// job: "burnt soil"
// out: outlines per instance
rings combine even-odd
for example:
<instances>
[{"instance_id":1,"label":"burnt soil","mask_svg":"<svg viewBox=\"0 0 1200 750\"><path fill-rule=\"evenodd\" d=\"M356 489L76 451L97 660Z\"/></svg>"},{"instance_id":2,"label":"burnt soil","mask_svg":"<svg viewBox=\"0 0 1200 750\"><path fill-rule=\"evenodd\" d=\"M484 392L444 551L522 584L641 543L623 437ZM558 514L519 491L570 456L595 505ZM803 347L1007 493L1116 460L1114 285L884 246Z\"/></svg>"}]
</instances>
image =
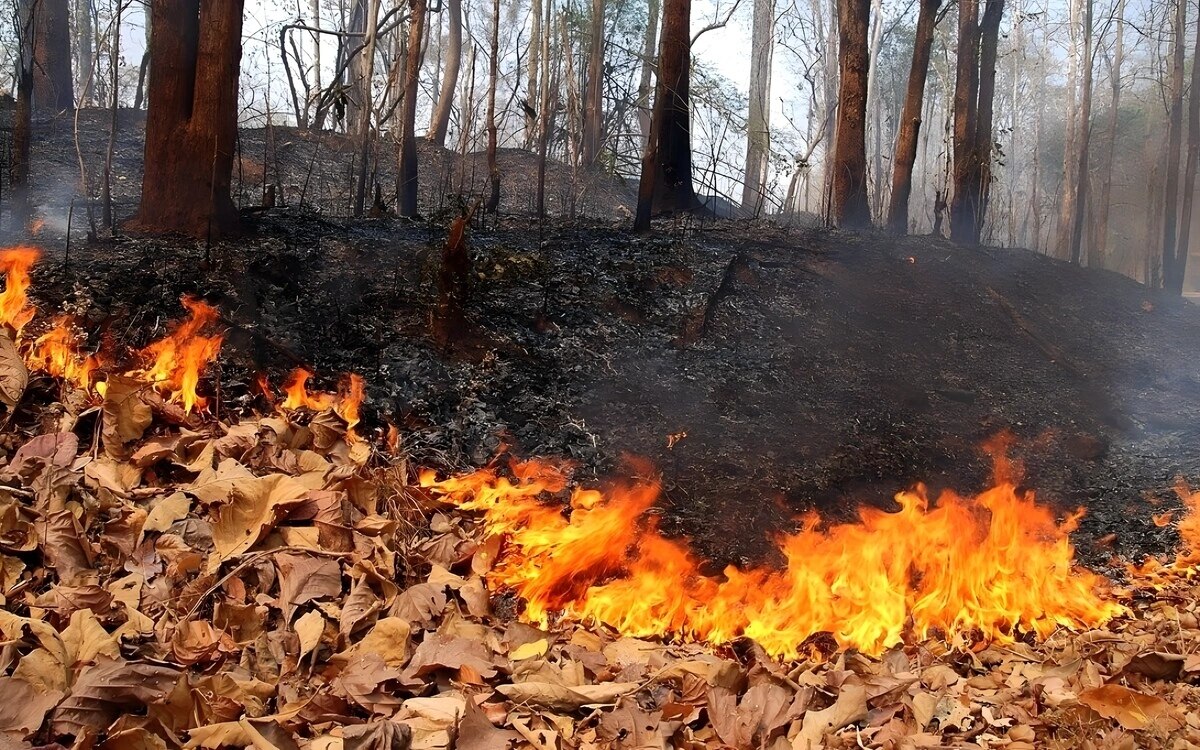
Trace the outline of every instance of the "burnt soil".
<instances>
[{"instance_id":1,"label":"burnt soil","mask_svg":"<svg viewBox=\"0 0 1200 750\"><path fill-rule=\"evenodd\" d=\"M1024 250L957 248L936 237L897 238L745 222L669 223L640 238L615 219L538 222L512 214L473 223L468 235L473 268L465 334L448 343L435 333L436 279L447 228L445 220L336 219L307 210L274 209L248 217L246 234L207 247L200 241L118 236L88 245L75 238L68 257L62 235L49 231L37 240L48 256L35 270L34 294L42 310L81 312L92 339L120 347L142 345L180 315L179 296L194 293L220 306L230 328L221 363L206 386L221 390L225 409L267 408L251 384L261 370L278 382L293 365L305 364L329 387L341 371L358 371L368 380L367 424L380 432L387 422L400 425L404 448L417 463L455 469L486 463L506 444L517 454L573 457L584 479L632 472L626 456L644 457L663 478L660 524L669 534L690 537L700 553L718 564L770 559L773 537L809 508L845 520L863 503L887 507L894 492L919 481L972 493L988 485L991 464L979 445L998 432L1010 431L1029 486L1065 512L1081 505L1088 511L1076 538L1085 559L1102 566L1114 551L1134 557L1171 548L1173 531L1155 526L1151 515L1176 506L1174 479L1200 480L1200 310L1111 273L1074 267Z\"/></svg>"}]
</instances>

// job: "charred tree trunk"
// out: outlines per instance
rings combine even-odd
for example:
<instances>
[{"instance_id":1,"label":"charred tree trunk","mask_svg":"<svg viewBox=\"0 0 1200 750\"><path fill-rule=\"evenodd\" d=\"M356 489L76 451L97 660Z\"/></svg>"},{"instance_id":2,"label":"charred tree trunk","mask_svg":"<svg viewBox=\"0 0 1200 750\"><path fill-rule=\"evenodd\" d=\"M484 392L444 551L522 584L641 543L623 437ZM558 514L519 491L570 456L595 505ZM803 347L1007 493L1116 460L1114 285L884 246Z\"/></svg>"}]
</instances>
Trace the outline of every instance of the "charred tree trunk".
<instances>
[{"instance_id":1,"label":"charred tree trunk","mask_svg":"<svg viewBox=\"0 0 1200 750\"><path fill-rule=\"evenodd\" d=\"M975 186L979 184L976 139L978 111L979 75L978 55L979 45L978 0L959 0L959 32L954 100L953 147L953 198L951 208L951 240L964 244L978 244L977 222L979 197Z\"/></svg>"},{"instance_id":2,"label":"charred tree trunk","mask_svg":"<svg viewBox=\"0 0 1200 750\"><path fill-rule=\"evenodd\" d=\"M401 131L397 194L398 214L403 217L415 217L418 212L418 160L415 135L416 100L418 89L423 33L427 5L425 0L410 0L410 26L405 71L403 98L400 113L400 125Z\"/></svg>"},{"instance_id":3,"label":"charred tree trunk","mask_svg":"<svg viewBox=\"0 0 1200 750\"><path fill-rule=\"evenodd\" d=\"M693 211L698 205L692 182L689 91L690 85L690 22L691 0L667 0L664 5L661 51L650 141L643 160L635 225L637 231L648 231L652 213Z\"/></svg>"},{"instance_id":4,"label":"charred tree trunk","mask_svg":"<svg viewBox=\"0 0 1200 750\"><path fill-rule=\"evenodd\" d=\"M369 106L356 98L361 90L361 83L358 78L360 68L358 58L366 30L367 20L368 0L353 0L350 12L349 23L345 30L350 36L343 41L344 55L348 56L344 69L341 92L339 98L339 106L334 109L339 124L345 124L346 132L352 132L360 121L359 106Z\"/></svg>"},{"instance_id":5,"label":"charred tree trunk","mask_svg":"<svg viewBox=\"0 0 1200 750\"><path fill-rule=\"evenodd\" d=\"M74 97L71 64L71 50L69 26L70 12L67 0L34 0L34 63L33 70L34 82L33 105L37 111L55 113L74 109Z\"/></svg>"},{"instance_id":6,"label":"charred tree trunk","mask_svg":"<svg viewBox=\"0 0 1200 750\"><path fill-rule=\"evenodd\" d=\"M498 137L496 115L496 94L498 78L500 8L500 0L494 0L493 7L494 12L489 65L489 84L487 96L487 158L489 173L489 195L485 204L486 213L495 213L499 207L501 187L501 178L497 162Z\"/></svg>"},{"instance_id":7,"label":"charred tree trunk","mask_svg":"<svg viewBox=\"0 0 1200 750\"><path fill-rule=\"evenodd\" d=\"M908 230L909 202L912 190L913 173L917 155L925 90L938 11L942 0L922 0L915 34L913 55L894 158L894 168L887 222L888 229L895 234L904 235Z\"/></svg>"},{"instance_id":8,"label":"charred tree trunk","mask_svg":"<svg viewBox=\"0 0 1200 750\"><path fill-rule=\"evenodd\" d=\"M458 82L458 77L461 64L462 38L461 0L444 0L449 26L447 44L444 55L445 68L438 98L427 140L440 148L444 148Z\"/></svg>"},{"instance_id":9,"label":"charred tree trunk","mask_svg":"<svg viewBox=\"0 0 1200 750\"><path fill-rule=\"evenodd\" d=\"M979 242L988 210L990 195L993 142L993 120L1000 25L1006 0L988 0L980 27L980 49L975 141L974 145L976 170L974 175L975 182L972 187L976 196L974 242Z\"/></svg>"},{"instance_id":10,"label":"charred tree trunk","mask_svg":"<svg viewBox=\"0 0 1200 750\"><path fill-rule=\"evenodd\" d=\"M540 100L541 92L539 78L541 67L542 45L543 0L532 0L530 13L531 25L531 33L528 50L527 71L527 92L524 103L525 125L525 147L531 149L538 143L538 129L539 115L537 107Z\"/></svg>"},{"instance_id":11,"label":"charred tree trunk","mask_svg":"<svg viewBox=\"0 0 1200 750\"><path fill-rule=\"evenodd\" d=\"M751 68L747 130L747 146L741 206L757 215L762 209L766 194L770 146L771 75L772 71L774 26L774 0L755 0L753 9L751 59Z\"/></svg>"},{"instance_id":12,"label":"charred tree trunk","mask_svg":"<svg viewBox=\"0 0 1200 750\"><path fill-rule=\"evenodd\" d=\"M18 48L16 78L16 96L10 168L10 182L12 193L11 226L18 231L26 227L32 215L29 192L29 182L32 134L32 102L34 83L35 10L34 3L38 0L20 0L17 6L18 16Z\"/></svg>"},{"instance_id":13,"label":"charred tree trunk","mask_svg":"<svg viewBox=\"0 0 1200 750\"><path fill-rule=\"evenodd\" d=\"M868 38L870 0L838 0L839 18L839 90L835 149L832 165L833 172L832 203L834 220L839 227L860 228L870 227L871 220L867 189L866 162L866 121L867 85L869 65Z\"/></svg>"},{"instance_id":14,"label":"charred tree trunk","mask_svg":"<svg viewBox=\"0 0 1200 750\"><path fill-rule=\"evenodd\" d=\"M372 111L373 71L378 32L378 23L381 0L371 0L367 20L363 49L358 59L359 65L358 77L360 106L358 110L359 122L354 125L359 144L358 170L354 206L354 215L360 217L364 214L371 151L372 125Z\"/></svg>"},{"instance_id":15,"label":"charred tree trunk","mask_svg":"<svg viewBox=\"0 0 1200 750\"><path fill-rule=\"evenodd\" d=\"M545 216L545 184L547 156L553 107L551 90L550 41L552 24L553 0L544 0L544 22L539 24L543 34L539 41L540 47L541 70L539 77L539 106L535 124L537 136L537 178L535 202L537 215L541 218Z\"/></svg>"},{"instance_id":16,"label":"charred tree trunk","mask_svg":"<svg viewBox=\"0 0 1200 750\"><path fill-rule=\"evenodd\" d=\"M592 16L590 20L589 58L587 70L587 81L584 99L584 112L582 154L582 165L587 169L595 169L601 151L603 122L604 27L605 0L592 0Z\"/></svg>"},{"instance_id":17,"label":"charred tree trunk","mask_svg":"<svg viewBox=\"0 0 1200 750\"><path fill-rule=\"evenodd\" d=\"M1081 98L1080 111L1078 117L1078 164L1076 174L1076 192L1073 211L1070 244L1070 261L1078 266L1082 261L1083 233L1087 208L1087 196L1090 179L1089 157L1090 145L1090 126L1093 78L1093 30L1094 0L1084 0L1084 12Z\"/></svg>"},{"instance_id":18,"label":"charred tree trunk","mask_svg":"<svg viewBox=\"0 0 1200 750\"><path fill-rule=\"evenodd\" d=\"M176 232L211 238L235 228L238 217L229 191L237 129L237 92L241 47L242 0L153 0L152 61L150 74L141 205L133 225L146 232Z\"/></svg>"},{"instance_id":19,"label":"charred tree trunk","mask_svg":"<svg viewBox=\"0 0 1200 750\"><path fill-rule=\"evenodd\" d=\"M1198 24L1193 52L1193 61L1189 99L1187 159L1185 164L1179 236L1172 270L1170 291L1179 295L1183 292L1190 246L1190 239L1197 169L1200 164L1200 55L1200 24Z\"/></svg>"},{"instance_id":20,"label":"charred tree trunk","mask_svg":"<svg viewBox=\"0 0 1200 750\"><path fill-rule=\"evenodd\" d=\"M1116 15L1116 38L1113 61L1110 70L1110 79L1111 97L1105 161L1103 169L1104 178L1101 182L1101 193L1098 203L1098 218L1095 236L1092 240L1089 255L1089 266L1102 266L1107 265L1109 243L1108 239L1111 204L1111 185L1113 181L1121 95L1121 78L1124 54L1124 26L1125 0L1119 0Z\"/></svg>"},{"instance_id":21,"label":"charred tree trunk","mask_svg":"<svg viewBox=\"0 0 1200 750\"><path fill-rule=\"evenodd\" d=\"M1182 289L1182 280L1174 277L1178 244L1179 174L1182 146L1184 67L1184 35L1186 28L1186 0L1176 0L1168 128L1168 147L1165 165L1166 177L1163 198L1163 220L1161 254L1161 263L1163 286L1168 290Z\"/></svg>"}]
</instances>

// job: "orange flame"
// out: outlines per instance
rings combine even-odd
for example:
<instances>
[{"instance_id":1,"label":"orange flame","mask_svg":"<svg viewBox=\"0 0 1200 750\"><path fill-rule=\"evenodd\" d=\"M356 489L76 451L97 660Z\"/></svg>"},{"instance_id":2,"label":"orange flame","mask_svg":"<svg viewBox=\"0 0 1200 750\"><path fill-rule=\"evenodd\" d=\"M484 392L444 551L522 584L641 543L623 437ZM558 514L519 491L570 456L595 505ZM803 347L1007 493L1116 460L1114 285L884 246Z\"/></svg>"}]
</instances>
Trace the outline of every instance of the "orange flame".
<instances>
[{"instance_id":1,"label":"orange flame","mask_svg":"<svg viewBox=\"0 0 1200 750\"><path fill-rule=\"evenodd\" d=\"M602 621L629 636L668 635L719 643L748 635L775 656L791 658L814 652L804 644L817 633L830 633L839 646L877 655L907 638L941 637L958 648L982 641L1010 642L1022 632L1045 636L1058 627L1082 628L1101 624L1124 610L1103 597L1104 578L1073 566L1074 552L1068 537L1074 519L1062 523L1007 479L973 499L946 492L933 504L923 487L898 494L899 512L864 509L857 523L823 527L815 517L807 518L799 531L779 539L785 569L727 567L720 579L701 574L699 562L685 546L661 535L647 512L659 496L657 483L642 481L604 491L577 489L570 494L569 514L543 500L568 485L563 467L540 461L516 463L510 479L490 470L441 481L427 471L420 482L464 509L481 512L486 532L506 537L505 553L488 577L492 587L512 591L526 601L525 618L544 627L557 617Z\"/></svg>"},{"instance_id":2,"label":"orange flame","mask_svg":"<svg viewBox=\"0 0 1200 750\"><path fill-rule=\"evenodd\" d=\"M142 353L151 364L147 369L136 371L136 375L144 377L172 400L182 403L186 412L206 409L207 399L196 393L200 377L206 366L217 358L223 338L222 334L205 335L201 333L219 319L219 310L199 299L184 297L181 301L189 313L188 319L176 325L167 336L147 346Z\"/></svg>"},{"instance_id":3,"label":"orange flame","mask_svg":"<svg viewBox=\"0 0 1200 750\"><path fill-rule=\"evenodd\" d=\"M95 373L99 366L99 359L93 355L85 355L82 350L82 340L68 317L62 316L55 320L53 327L44 334L35 339L26 356L27 363L31 369L43 371L55 377L59 377L83 390L91 390Z\"/></svg>"},{"instance_id":4,"label":"orange flame","mask_svg":"<svg viewBox=\"0 0 1200 750\"><path fill-rule=\"evenodd\" d=\"M365 395L365 380L357 373L347 373L341 379L336 393L316 391L310 392L307 388L307 383L314 373L304 368L298 368L291 373L288 381L284 386L285 399L280 406L284 410L308 409L314 411L332 410L346 422L348 427L347 436L352 442L357 439L353 429L360 422L360 408Z\"/></svg>"},{"instance_id":5,"label":"orange flame","mask_svg":"<svg viewBox=\"0 0 1200 750\"><path fill-rule=\"evenodd\" d=\"M6 274L5 289L0 295L0 324L9 325L19 333L34 316L35 308L28 304L27 292L31 283L29 271L40 256L40 251L36 247L18 246L0 250L0 270Z\"/></svg>"}]
</instances>

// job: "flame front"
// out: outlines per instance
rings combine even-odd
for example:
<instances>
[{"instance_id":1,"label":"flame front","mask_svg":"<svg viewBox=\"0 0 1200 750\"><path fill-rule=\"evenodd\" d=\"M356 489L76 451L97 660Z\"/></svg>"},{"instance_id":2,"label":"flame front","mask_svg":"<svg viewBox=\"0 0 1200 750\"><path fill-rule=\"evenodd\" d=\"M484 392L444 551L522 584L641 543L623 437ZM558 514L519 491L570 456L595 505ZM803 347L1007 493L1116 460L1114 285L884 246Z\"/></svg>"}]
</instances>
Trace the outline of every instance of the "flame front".
<instances>
[{"instance_id":1,"label":"flame front","mask_svg":"<svg viewBox=\"0 0 1200 750\"><path fill-rule=\"evenodd\" d=\"M559 616L582 621L596 619L632 636L667 635L719 643L747 635L776 657L793 658L813 652L805 644L816 634L829 633L841 648L855 648L874 656L908 638L940 637L951 646L964 647L985 641L1009 642L1024 632L1044 637L1058 627L1083 628L1097 625L1124 611L1104 596L1105 579L1074 565L1074 551L1068 537L1074 522L1058 523L1051 512L1005 478L974 499L945 492L932 504L923 486L898 495L899 512L864 509L857 523L823 527L814 516L806 519L800 530L779 540L785 568L727 568L721 578L702 575L698 560L685 546L661 535L647 512L659 495L655 482L632 483L605 491L574 490L567 513L545 498L566 488L565 472L557 465L532 460L515 465L510 479L490 470L439 482L427 471L421 483L464 509L481 512L487 532L505 537L506 549L488 579L493 588L511 591L526 601L525 618L543 627Z\"/></svg>"},{"instance_id":2,"label":"flame front","mask_svg":"<svg viewBox=\"0 0 1200 750\"><path fill-rule=\"evenodd\" d=\"M0 269L5 275L5 289L0 294L0 324L6 324L19 333L34 316L36 310L28 301L28 290L31 284L30 269L41 255L37 248L19 246L0 250Z\"/></svg>"},{"instance_id":3,"label":"flame front","mask_svg":"<svg viewBox=\"0 0 1200 750\"><path fill-rule=\"evenodd\" d=\"M99 359L93 355L85 355L82 350L82 340L68 317L63 316L56 319L51 329L34 340L27 353L26 360L30 369L42 371L52 376L61 378L84 391L92 391L94 378L99 365Z\"/></svg>"},{"instance_id":4,"label":"flame front","mask_svg":"<svg viewBox=\"0 0 1200 750\"><path fill-rule=\"evenodd\" d=\"M146 347L142 353L150 365L139 373L171 399L182 404L186 413L195 409L204 410L208 401L196 392L202 372L219 354L223 337L220 333L204 334L219 318L219 310L199 299L186 297L181 301L189 314L188 318L175 326L168 335Z\"/></svg>"},{"instance_id":5,"label":"flame front","mask_svg":"<svg viewBox=\"0 0 1200 750\"><path fill-rule=\"evenodd\" d=\"M337 392L308 391L307 383L314 373L304 368L297 368L291 374L283 387L285 398L280 407L285 410L307 409L318 412L332 409L337 414L348 424L348 436L352 440L357 439L353 429L360 420L360 408L365 396L365 380L357 373L348 373L340 380Z\"/></svg>"}]
</instances>

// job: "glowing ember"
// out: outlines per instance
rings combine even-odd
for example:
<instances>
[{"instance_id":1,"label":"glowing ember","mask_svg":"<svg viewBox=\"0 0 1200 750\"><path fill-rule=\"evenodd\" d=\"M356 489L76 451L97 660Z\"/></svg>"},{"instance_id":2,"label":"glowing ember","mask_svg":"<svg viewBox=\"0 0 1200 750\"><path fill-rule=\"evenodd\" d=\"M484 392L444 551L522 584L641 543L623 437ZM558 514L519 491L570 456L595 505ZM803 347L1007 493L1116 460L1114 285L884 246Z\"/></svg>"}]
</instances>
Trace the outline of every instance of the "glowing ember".
<instances>
[{"instance_id":1,"label":"glowing ember","mask_svg":"<svg viewBox=\"0 0 1200 750\"><path fill-rule=\"evenodd\" d=\"M58 377L85 391L92 389L95 372L100 365L97 357L84 354L82 350L82 339L68 317L58 317L49 331L35 339L26 356L27 363L31 369L41 371L53 376Z\"/></svg>"},{"instance_id":2,"label":"glowing ember","mask_svg":"<svg viewBox=\"0 0 1200 750\"><path fill-rule=\"evenodd\" d=\"M29 271L41 254L37 248L19 246L0 250L0 269L6 276L4 292L0 293L0 324L6 324L19 333L35 314L35 308L28 304L27 291L31 282Z\"/></svg>"},{"instance_id":3,"label":"glowing ember","mask_svg":"<svg viewBox=\"0 0 1200 750\"><path fill-rule=\"evenodd\" d=\"M1061 524L998 470L996 486L973 499L946 492L931 504L923 486L898 495L899 512L863 509L858 523L824 527L812 516L800 530L779 540L786 568L726 569L720 579L701 574L698 561L683 545L662 536L646 512L659 496L656 483L643 481L602 491L572 491L569 516L544 496L563 491L567 481L561 466L532 460L514 465L511 480L490 470L439 482L427 471L421 483L464 509L481 512L487 532L505 537L507 547L488 579L493 588L511 591L526 601L525 618L542 626L559 616L581 621L594 618L632 636L674 634L683 638L722 643L748 635L772 654L790 659L813 651L804 645L814 634L830 633L839 646L876 655L907 638L941 637L952 646L968 646L981 641L1010 641L1023 632L1045 636L1058 627L1084 628L1098 625L1124 610L1103 597L1104 578L1075 567L1069 537L1074 519Z\"/></svg>"},{"instance_id":4,"label":"glowing ember","mask_svg":"<svg viewBox=\"0 0 1200 750\"><path fill-rule=\"evenodd\" d=\"M189 313L188 319L176 325L168 335L145 348L142 353L151 364L145 369L133 373L145 378L171 399L182 404L186 412L205 409L208 401L197 393L200 376L207 365L217 358L223 338L221 334L202 334L220 318L217 309L198 299L185 297L181 302Z\"/></svg>"}]
</instances>

